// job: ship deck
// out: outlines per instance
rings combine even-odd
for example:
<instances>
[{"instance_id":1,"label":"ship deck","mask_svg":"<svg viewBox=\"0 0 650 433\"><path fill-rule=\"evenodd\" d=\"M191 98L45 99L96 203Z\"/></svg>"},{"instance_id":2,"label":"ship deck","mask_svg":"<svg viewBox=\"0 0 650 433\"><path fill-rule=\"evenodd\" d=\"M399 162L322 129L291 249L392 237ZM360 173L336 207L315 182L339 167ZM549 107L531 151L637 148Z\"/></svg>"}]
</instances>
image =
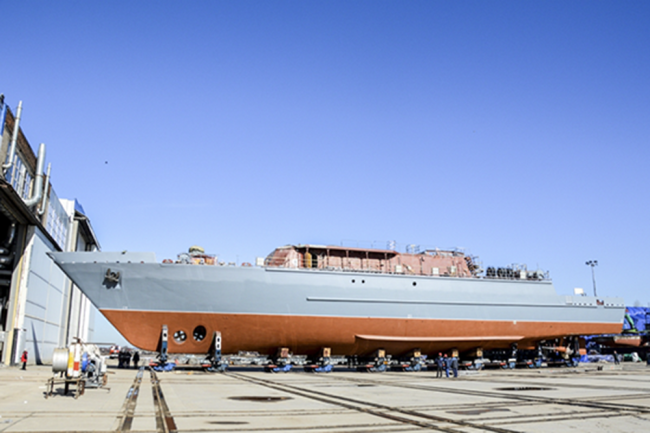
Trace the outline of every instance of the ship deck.
<instances>
[{"instance_id":1,"label":"ship deck","mask_svg":"<svg viewBox=\"0 0 650 433\"><path fill-rule=\"evenodd\" d=\"M136 370L110 369L109 392L104 389L89 389L76 400L71 396L56 395L44 400L45 382L52 374L49 366L29 366L26 372L13 367L0 369L0 424L4 432L46 432L59 431L92 432L124 431L145 432L173 431L186 432L224 431L251 432L291 431L296 432L412 432L426 430L468 432L584 432L595 431L622 432L647 430L650 423L650 368L643 364L624 363L620 366L605 364L599 372L597 365L583 364L573 370L568 368L531 370L491 370L470 374L462 372L457 379L435 379L435 372L367 374L341 369L329 374L313 374L297 372L276 375L261 372L260 368L239 368L225 374L212 374L189 370L158 374L166 408L160 408L153 396L149 374L145 370L127 430L122 422L129 408L126 397L135 382Z\"/></svg>"}]
</instances>

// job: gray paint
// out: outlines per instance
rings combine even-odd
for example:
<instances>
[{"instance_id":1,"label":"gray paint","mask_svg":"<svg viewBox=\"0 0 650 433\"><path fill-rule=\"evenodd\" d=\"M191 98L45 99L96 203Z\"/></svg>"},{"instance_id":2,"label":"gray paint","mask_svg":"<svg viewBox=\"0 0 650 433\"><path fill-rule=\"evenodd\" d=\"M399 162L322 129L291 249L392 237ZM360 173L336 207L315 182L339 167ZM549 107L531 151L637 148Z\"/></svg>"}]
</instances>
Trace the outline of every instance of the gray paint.
<instances>
[{"instance_id":1,"label":"gray paint","mask_svg":"<svg viewBox=\"0 0 650 433\"><path fill-rule=\"evenodd\" d=\"M52 258L99 309L127 309L131 310L201 312L234 314L238 313L348 317L412 318L425 319L542 321L622 323L625 306L622 298L602 298L603 305L599 305L595 297L559 296L550 281L503 280L395 275L358 272L340 272L316 270L170 264L159 264L152 253L94 253L49 253ZM107 270L121 273L117 287L109 288L103 283Z\"/></svg>"}]
</instances>

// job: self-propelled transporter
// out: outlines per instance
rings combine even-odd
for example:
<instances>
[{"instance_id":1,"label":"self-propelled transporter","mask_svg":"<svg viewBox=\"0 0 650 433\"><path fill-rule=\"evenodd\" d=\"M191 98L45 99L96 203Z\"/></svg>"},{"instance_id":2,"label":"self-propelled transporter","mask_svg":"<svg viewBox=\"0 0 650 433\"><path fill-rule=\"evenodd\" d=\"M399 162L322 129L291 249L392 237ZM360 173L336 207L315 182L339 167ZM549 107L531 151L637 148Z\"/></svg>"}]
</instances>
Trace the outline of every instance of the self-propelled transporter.
<instances>
[{"instance_id":1,"label":"self-propelled transporter","mask_svg":"<svg viewBox=\"0 0 650 433\"><path fill-rule=\"evenodd\" d=\"M389 249L371 249L310 245L291 245L275 249L265 260L260 259L254 264L226 265L196 249L174 261L157 262L154 253L70 252L48 253L56 263L130 343L145 350L157 350L163 325L169 329L169 353L208 353L214 331L221 332L223 353L250 351L271 355L284 346L296 354L314 354L326 346L334 354L363 356L380 349L396 356L416 348L425 353L456 349L463 351L509 348L516 343L520 349L538 347L541 342L565 337L621 332L625 309L623 299L558 295L546 273L511 267L481 269L473 257L457 251L430 250L419 252L402 253Z\"/></svg>"}]
</instances>

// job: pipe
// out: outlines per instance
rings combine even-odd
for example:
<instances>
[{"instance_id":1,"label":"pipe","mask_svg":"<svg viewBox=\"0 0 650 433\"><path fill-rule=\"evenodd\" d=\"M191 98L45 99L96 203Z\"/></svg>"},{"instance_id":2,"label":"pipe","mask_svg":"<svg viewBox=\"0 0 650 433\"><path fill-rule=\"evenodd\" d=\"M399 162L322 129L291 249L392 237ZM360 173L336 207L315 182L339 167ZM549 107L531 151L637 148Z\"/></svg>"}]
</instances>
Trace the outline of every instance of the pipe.
<instances>
[{"instance_id":1,"label":"pipe","mask_svg":"<svg viewBox=\"0 0 650 433\"><path fill-rule=\"evenodd\" d=\"M37 164L35 175L35 180L34 189L32 193L32 197L28 199L24 200L25 206L30 207L40 202L43 192L43 172L45 160L45 144L41 143L39 147L38 155Z\"/></svg>"},{"instance_id":2,"label":"pipe","mask_svg":"<svg viewBox=\"0 0 650 433\"><path fill-rule=\"evenodd\" d=\"M48 166L44 184L44 189L43 198L38 210L38 214L42 216L45 211L45 209L47 201L47 190L48 188L51 169L51 163L48 163Z\"/></svg>"},{"instance_id":3,"label":"pipe","mask_svg":"<svg viewBox=\"0 0 650 433\"><path fill-rule=\"evenodd\" d=\"M9 152L8 153L8 157L7 162L2 165L3 173L6 173L11 166L13 165L13 161L15 156L17 139L18 137L20 120L22 111L22 101L19 102L15 119L14 129L11 143Z\"/></svg>"},{"instance_id":4,"label":"pipe","mask_svg":"<svg viewBox=\"0 0 650 433\"><path fill-rule=\"evenodd\" d=\"M1 110L2 110L0 114L0 142L2 138L3 137L5 121L6 116L7 106L4 102L4 94L0 94L0 102Z\"/></svg>"},{"instance_id":5,"label":"pipe","mask_svg":"<svg viewBox=\"0 0 650 433\"><path fill-rule=\"evenodd\" d=\"M12 223L9 230L8 237L5 241L5 248L9 248L13 242L16 232L16 224L17 223L13 222Z\"/></svg>"}]
</instances>

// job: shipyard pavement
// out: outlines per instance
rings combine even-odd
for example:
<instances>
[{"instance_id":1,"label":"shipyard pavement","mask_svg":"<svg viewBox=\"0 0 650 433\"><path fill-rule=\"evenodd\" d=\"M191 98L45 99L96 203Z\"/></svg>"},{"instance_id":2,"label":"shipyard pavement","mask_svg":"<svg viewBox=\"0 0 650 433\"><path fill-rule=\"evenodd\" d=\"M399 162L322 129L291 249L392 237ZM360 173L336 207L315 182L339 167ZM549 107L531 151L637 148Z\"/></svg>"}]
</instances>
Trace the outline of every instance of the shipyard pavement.
<instances>
[{"instance_id":1,"label":"shipyard pavement","mask_svg":"<svg viewBox=\"0 0 650 433\"><path fill-rule=\"evenodd\" d=\"M460 432L584 432L601 431L614 432L647 431L650 427L650 368L643 364L622 363L619 367L607 364L600 370L591 365L576 368L503 370L491 370L472 374L462 371L457 379L436 378L436 371L370 374L341 369L329 374L312 374L301 372L278 374L263 373L260 368L236 368L225 374L212 374L194 370L181 370L157 375L168 411L166 423L181 432L232 431L243 432L411 432L429 430ZM62 389L48 399L44 398L46 380L52 376L50 366L30 366L25 372L15 367L0 368L0 432L98 432L121 431L151 432L164 431L157 417L160 411L152 392L153 387L148 370L144 371L132 420L124 430L125 400L133 385L137 370L111 368L107 389L89 389L77 399L62 395Z\"/></svg>"}]
</instances>

